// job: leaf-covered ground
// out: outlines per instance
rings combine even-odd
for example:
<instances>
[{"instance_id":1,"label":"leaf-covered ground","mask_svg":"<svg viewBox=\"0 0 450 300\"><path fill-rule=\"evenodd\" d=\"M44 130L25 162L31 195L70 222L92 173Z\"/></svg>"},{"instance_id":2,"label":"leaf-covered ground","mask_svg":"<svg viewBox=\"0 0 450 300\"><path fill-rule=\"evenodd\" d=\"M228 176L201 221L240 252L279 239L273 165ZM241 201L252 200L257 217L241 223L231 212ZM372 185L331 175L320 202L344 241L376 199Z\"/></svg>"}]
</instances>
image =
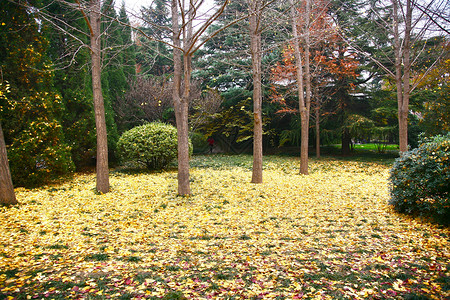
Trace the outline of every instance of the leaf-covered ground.
<instances>
[{"instance_id":1,"label":"leaf-covered ground","mask_svg":"<svg viewBox=\"0 0 450 300\"><path fill-rule=\"evenodd\" d=\"M368 162L345 162L328 159L311 162L309 176L298 175L298 160L291 158L265 157L264 183L260 185L251 184L251 157L200 156L193 159L191 177L192 197L176 197L176 172L152 173L111 172L112 192L104 195L95 194L95 175L76 175L73 180L60 185L30 190L16 189L20 206L0 209L0 298L33 299L109 299L160 299L366 299L445 299L450 297L449 230L394 214L388 205L388 165Z\"/></svg>"}]
</instances>

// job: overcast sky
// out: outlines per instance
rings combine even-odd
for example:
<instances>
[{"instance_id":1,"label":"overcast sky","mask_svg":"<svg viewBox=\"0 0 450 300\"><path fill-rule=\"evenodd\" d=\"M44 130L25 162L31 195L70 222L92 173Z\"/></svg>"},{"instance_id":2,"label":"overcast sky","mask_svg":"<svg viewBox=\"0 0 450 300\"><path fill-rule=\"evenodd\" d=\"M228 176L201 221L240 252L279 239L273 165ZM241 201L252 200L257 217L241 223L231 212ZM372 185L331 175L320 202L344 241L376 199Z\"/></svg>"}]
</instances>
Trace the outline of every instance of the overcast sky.
<instances>
[{"instance_id":1,"label":"overcast sky","mask_svg":"<svg viewBox=\"0 0 450 300\"><path fill-rule=\"evenodd\" d=\"M154 0L116 0L116 6L118 9L122 6L122 2L125 2L126 7L130 14L138 14L142 6L146 7L150 6L153 1ZM215 0L205 0L205 3L201 6L206 10L212 8L214 1Z\"/></svg>"}]
</instances>

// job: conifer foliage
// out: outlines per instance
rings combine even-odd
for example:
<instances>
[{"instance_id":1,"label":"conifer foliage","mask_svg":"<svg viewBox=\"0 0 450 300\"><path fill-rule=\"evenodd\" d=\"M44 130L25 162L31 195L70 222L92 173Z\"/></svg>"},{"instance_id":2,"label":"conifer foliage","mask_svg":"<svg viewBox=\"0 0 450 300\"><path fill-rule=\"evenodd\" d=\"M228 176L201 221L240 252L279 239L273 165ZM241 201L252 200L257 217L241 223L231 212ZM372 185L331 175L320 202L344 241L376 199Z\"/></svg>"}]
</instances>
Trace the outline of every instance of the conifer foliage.
<instances>
[{"instance_id":1,"label":"conifer foliage","mask_svg":"<svg viewBox=\"0 0 450 300\"><path fill-rule=\"evenodd\" d=\"M25 8L7 1L1 1L2 26L0 26L0 60L3 78L10 86L8 97L1 100L1 116L4 127L5 142L9 147L8 157L10 161L12 176L16 185L38 185L56 176L68 173L74 169L69 146L66 142L62 128L61 121L64 110L60 95L53 90L53 73L49 66L51 62L47 57L48 41L40 31L42 30L33 14Z\"/></svg>"}]
</instances>

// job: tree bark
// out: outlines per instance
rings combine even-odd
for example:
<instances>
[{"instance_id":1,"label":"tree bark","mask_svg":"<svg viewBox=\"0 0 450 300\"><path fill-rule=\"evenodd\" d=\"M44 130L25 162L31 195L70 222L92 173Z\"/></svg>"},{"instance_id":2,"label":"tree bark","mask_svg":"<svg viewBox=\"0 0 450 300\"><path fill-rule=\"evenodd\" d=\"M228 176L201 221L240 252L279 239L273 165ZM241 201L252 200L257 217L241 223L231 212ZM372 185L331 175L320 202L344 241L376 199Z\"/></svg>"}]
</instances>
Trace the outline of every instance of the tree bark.
<instances>
[{"instance_id":1,"label":"tree bark","mask_svg":"<svg viewBox=\"0 0 450 300\"><path fill-rule=\"evenodd\" d=\"M7 152L2 127L0 122L0 205L13 205L18 203L16 199L13 185L7 156Z\"/></svg>"},{"instance_id":2,"label":"tree bark","mask_svg":"<svg viewBox=\"0 0 450 300\"><path fill-rule=\"evenodd\" d=\"M399 131L399 152L406 152L408 149L408 121L410 90L410 71L411 67L410 52L410 44L412 25L412 7L411 0L406 0L405 24L403 41L401 41L399 30L400 23L399 16L399 5L398 0L392 0L393 8L393 20L394 44L395 66L395 78L397 94Z\"/></svg>"},{"instance_id":3,"label":"tree bark","mask_svg":"<svg viewBox=\"0 0 450 300\"><path fill-rule=\"evenodd\" d=\"M261 12L261 4L260 0L254 0L249 3L250 7L250 15L249 22L251 41L252 68L253 74L253 102L254 107L253 111L254 119L254 134L253 157L252 183L263 183L262 166L263 155L262 126L262 97L261 74L261 26L260 22Z\"/></svg>"},{"instance_id":4,"label":"tree bark","mask_svg":"<svg viewBox=\"0 0 450 300\"><path fill-rule=\"evenodd\" d=\"M309 63L309 49L308 40L305 41L305 75L303 71L303 64L300 49L300 38L297 26L297 15L293 0L290 0L291 7L290 11L291 13L293 37L294 51L297 72L296 76L298 88L299 106L301 121L301 137L300 170L300 174L307 175L308 173L308 155L309 133L310 96L310 92L311 88L310 84ZM307 8L307 18L309 21L309 1L306 2ZM305 98L304 85L306 80L306 96Z\"/></svg>"},{"instance_id":5,"label":"tree bark","mask_svg":"<svg viewBox=\"0 0 450 300\"><path fill-rule=\"evenodd\" d=\"M191 195L189 179L189 155L188 132L188 104L190 84L191 68L191 57L189 53L190 42L192 31L190 24L191 22L188 23L188 33L184 42L184 51L185 51L182 62L181 37L181 31L179 25L178 0L172 0L172 26L173 34L172 38L174 46L174 82L173 80L174 85L172 97L175 110L177 128L178 146L178 195ZM181 93L181 85L183 74L183 61L184 63L184 90L182 95Z\"/></svg>"},{"instance_id":6,"label":"tree bark","mask_svg":"<svg viewBox=\"0 0 450 300\"><path fill-rule=\"evenodd\" d=\"M100 27L100 0L91 0L90 5L91 50L92 68L92 76L93 96L97 138L97 158L96 169L97 179L96 188L99 193L108 193L110 188L109 181L108 154L107 136L105 112L101 83L101 50Z\"/></svg>"},{"instance_id":7,"label":"tree bark","mask_svg":"<svg viewBox=\"0 0 450 300\"><path fill-rule=\"evenodd\" d=\"M319 158L320 158L321 155L320 150L320 110L319 104L317 104L317 106L315 109L315 122L316 140L316 157ZM316 96L317 98L317 93Z\"/></svg>"}]
</instances>

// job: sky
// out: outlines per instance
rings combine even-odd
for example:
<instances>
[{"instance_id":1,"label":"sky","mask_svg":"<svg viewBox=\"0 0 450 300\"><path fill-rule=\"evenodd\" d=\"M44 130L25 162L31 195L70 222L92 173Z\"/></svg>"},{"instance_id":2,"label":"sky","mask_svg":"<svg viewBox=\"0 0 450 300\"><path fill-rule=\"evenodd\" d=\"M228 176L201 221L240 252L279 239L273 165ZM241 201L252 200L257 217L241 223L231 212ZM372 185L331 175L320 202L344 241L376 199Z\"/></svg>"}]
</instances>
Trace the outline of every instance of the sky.
<instances>
[{"instance_id":1,"label":"sky","mask_svg":"<svg viewBox=\"0 0 450 300\"><path fill-rule=\"evenodd\" d=\"M116 0L116 5L119 9L122 5L122 2L125 2L125 5L130 14L135 14L136 16L139 12L141 7L143 6L147 7L150 6L153 1L154 0ZM205 0L205 3L201 6L205 8L205 9L212 8L214 0Z\"/></svg>"}]
</instances>

